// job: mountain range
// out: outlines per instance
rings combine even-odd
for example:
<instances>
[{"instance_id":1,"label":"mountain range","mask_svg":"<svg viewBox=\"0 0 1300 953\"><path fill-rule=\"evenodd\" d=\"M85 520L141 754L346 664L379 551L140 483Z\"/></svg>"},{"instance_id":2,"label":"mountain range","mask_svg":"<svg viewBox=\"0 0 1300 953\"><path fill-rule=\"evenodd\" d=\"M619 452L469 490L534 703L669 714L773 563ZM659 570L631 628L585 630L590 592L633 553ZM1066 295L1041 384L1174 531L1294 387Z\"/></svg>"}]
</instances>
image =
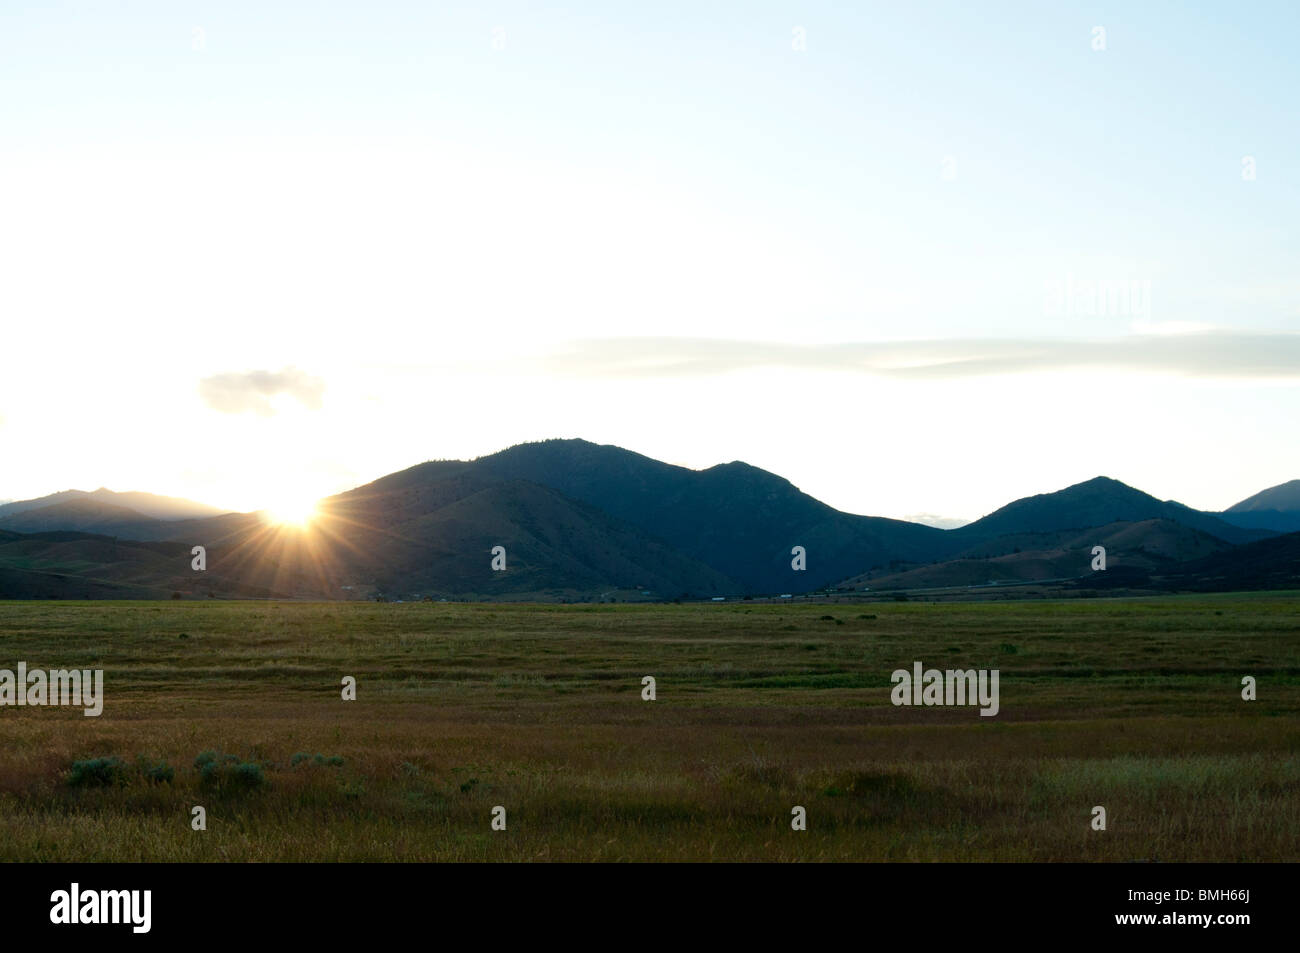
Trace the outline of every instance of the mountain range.
<instances>
[{"instance_id":1,"label":"mountain range","mask_svg":"<svg viewBox=\"0 0 1300 953\"><path fill-rule=\"evenodd\" d=\"M35 510L45 510L53 506L68 505L102 506L124 511L134 518L144 517L157 520L197 519L220 515L223 511L215 507L185 499L140 492L115 492L102 487L94 491L66 490L37 499L0 503L0 520Z\"/></svg>"},{"instance_id":2,"label":"mountain range","mask_svg":"<svg viewBox=\"0 0 1300 953\"><path fill-rule=\"evenodd\" d=\"M1250 580L1214 564L1240 551L1272 583L1298 585L1288 553L1300 524L1300 480L1266 490L1218 514L1159 499L1103 476L1051 493L1020 499L957 529L841 512L809 496L776 474L736 461L697 471L669 464L620 448L575 439L522 444L472 461L428 461L321 501L317 519L303 531L268 524L257 514L224 513L201 504L143 493L65 491L47 497L0 505L0 598L160 598L177 592L184 597L303 598L663 599L774 595L834 588L872 591L1049 580L1098 580L1090 568L1093 546L1106 547L1111 578L1165 589L1213 586L1215 579L1248 589ZM206 570L191 569L191 549L205 547ZM802 546L807 569L792 569L793 548ZM505 570L492 569L494 547L504 547Z\"/></svg>"}]
</instances>

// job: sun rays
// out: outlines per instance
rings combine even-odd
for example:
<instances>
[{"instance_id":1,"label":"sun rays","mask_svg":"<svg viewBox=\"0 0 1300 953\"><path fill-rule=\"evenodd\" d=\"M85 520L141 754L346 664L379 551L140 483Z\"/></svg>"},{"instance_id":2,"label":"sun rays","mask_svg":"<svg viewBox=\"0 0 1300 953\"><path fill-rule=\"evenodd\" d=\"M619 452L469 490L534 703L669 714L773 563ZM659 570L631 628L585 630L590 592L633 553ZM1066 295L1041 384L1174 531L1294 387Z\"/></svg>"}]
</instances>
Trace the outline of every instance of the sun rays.
<instances>
[{"instance_id":1,"label":"sun rays","mask_svg":"<svg viewBox=\"0 0 1300 953\"><path fill-rule=\"evenodd\" d=\"M264 521L273 526L302 530L309 528L320 515L318 500L301 497L295 497L286 495L267 506L261 512Z\"/></svg>"}]
</instances>

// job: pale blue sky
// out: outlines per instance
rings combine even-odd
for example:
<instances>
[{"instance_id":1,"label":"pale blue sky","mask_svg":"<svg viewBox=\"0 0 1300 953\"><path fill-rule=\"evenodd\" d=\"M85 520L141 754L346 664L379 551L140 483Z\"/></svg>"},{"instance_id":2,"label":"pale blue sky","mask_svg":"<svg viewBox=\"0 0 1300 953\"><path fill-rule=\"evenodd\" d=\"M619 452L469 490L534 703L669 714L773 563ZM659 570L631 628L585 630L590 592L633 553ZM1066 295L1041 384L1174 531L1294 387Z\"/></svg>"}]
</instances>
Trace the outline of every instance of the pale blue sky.
<instances>
[{"instance_id":1,"label":"pale blue sky","mask_svg":"<svg viewBox=\"0 0 1300 953\"><path fill-rule=\"evenodd\" d=\"M273 494L332 492L424 458L485 453L521 439L583 435L697 467L739 457L777 471L836 506L858 512L976 517L1011 498L1103 474L1213 509L1300 474L1295 440L1300 375L1263 366L1272 344L1249 334L1300 331L1299 7L1295 4L785 3L532 4L526 3L9 3L0 8L0 300L8 339L25 345L0 386L0 444L8 461L0 498L93 484L195 495L226 506L257 507L267 479L249 473L249 455L288 475ZM1044 362L1042 374L1009 373L921 385L873 373L768 364L629 382L606 373L607 338L707 339L828 346L890 341L1107 339L1213 332L1237 358L1231 376L1119 360L1110 374ZM320 406L281 405L272 416L225 414L199 398L200 379L293 367L324 387ZM177 437L123 454L108 433L10 465L17 449L67 426L89 407ZM1143 289L1119 315L1047 306L1068 280ZM862 453L830 420L861 422L905 452L863 473ZM997 461L956 481L936 478L956 452ZM62 397L35 401L56 354L69 373ZM345 445L357 427L379 435L375 446ZM1007 413L1022 426L970 432Z\"/></svg>"}]
</instances>

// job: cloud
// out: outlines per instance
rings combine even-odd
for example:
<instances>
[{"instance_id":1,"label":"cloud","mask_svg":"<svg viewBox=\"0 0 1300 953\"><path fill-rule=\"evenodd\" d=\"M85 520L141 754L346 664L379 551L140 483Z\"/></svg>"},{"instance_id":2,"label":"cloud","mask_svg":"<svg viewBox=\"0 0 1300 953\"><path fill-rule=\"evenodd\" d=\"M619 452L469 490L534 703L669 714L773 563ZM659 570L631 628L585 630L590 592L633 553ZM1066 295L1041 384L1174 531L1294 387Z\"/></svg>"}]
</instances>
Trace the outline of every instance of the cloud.
<instances>
[{"instance_id":1,"label":"cloud","mask_svg":"<svg viewBox=\"0 0 1300 953\"><path fill-rule=\"evenodd\" d=\"M971 520L962 518L946 517L930 513L916 513L904 515L901 519L943 529L954 529L970 524Z\"/></svg>"},{"instance_id":2,"label":"cloud","mask_svg":"<svg viewBox=\"0 0 1300 953\"><path fill-rule=\"evenodd\" d=\"M199 394L208 406L222 413L235 414L250 412L263 416L272 416L277 412L270 399L277 395L288 394L309 410L321 409L324 381L292 367L287 367L278 372L264 371L220 374L204 378L199 382Z\"/></svg>"},{"instance_id":3,"label":"cloud","mask_svg":"<svg viewBox=\"0 0 1300 953\"><path fill-rule=\"evenodd\" d=\"M591 339L575 342L567 352L544 358L541 363L550 372L582 377L676 377L710 375L762 367L783 367L817 371L836 370L910 379L943 379L1067 369L1120 370L1210 378L1255 378L1300 379L1300 334L1213 331L1209 333L1162 333L1093 340L1041 339L959 339L801 345L739 340L660 337Z\"/></svg>"}]
</instances>

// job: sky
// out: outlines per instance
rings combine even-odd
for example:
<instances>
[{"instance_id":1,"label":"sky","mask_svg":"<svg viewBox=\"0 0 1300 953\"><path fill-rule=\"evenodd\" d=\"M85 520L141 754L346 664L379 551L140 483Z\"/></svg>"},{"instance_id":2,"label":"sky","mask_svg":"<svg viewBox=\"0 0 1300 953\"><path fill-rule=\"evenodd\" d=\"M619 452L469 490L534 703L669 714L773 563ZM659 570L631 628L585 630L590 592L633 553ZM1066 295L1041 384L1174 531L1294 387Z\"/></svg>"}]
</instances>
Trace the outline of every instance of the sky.
<instances>
[{"instance_id":1,"label":"sky","mask_svg":"<svg viewBox=\"0 0 1300 953\"><path fill-rule=\"evenodd\" d=\"M0 4L0 498L25 499L68 488L148 490L248 511L335 493L427 459L468 458L544 437L584 437L697 469L739 459L778 473L833 507L876 516L974 519L1012 500L1102 475L1210 511L1300 476L1300 123L1295 122L1300 6L1290 3L682 3L178 2Z\"/></svg>"}]
</instances>

